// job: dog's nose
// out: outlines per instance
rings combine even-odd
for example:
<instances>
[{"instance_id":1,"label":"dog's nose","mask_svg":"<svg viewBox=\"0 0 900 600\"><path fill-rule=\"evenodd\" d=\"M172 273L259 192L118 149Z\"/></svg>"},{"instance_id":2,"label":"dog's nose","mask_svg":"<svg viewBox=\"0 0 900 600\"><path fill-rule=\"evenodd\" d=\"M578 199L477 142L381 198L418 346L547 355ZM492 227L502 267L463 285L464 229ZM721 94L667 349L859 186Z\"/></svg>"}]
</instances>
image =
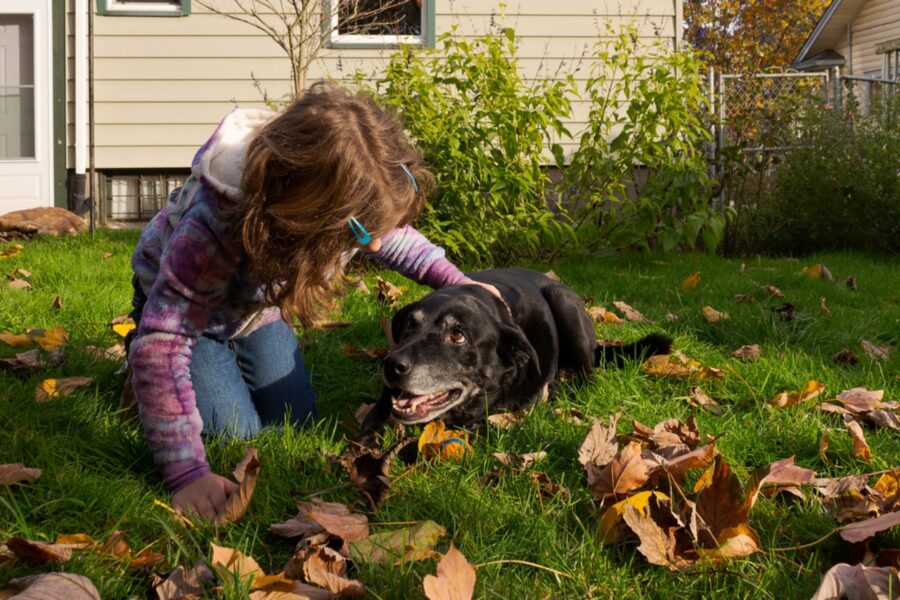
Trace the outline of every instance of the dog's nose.
<instances>
[{"instance_id":1,"label":"dog's nose","mask_svg":"<svg viewBox=\"0 0 900 600\"><path fill-rule=\"evenodd\" d=\"M405 355L389 354L385 360L384 366L385 372L389 375L404 375L408 373L411 367L410 360Z\"/></svg>"}]
</instances>

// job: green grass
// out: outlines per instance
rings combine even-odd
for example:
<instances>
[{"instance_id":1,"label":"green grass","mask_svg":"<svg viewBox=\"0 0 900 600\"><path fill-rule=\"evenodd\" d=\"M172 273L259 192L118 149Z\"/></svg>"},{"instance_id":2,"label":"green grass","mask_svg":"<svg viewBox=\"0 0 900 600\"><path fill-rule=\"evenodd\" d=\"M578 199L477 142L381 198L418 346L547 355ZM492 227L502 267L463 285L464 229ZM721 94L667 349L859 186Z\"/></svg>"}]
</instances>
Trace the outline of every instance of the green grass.
<instances>
[{"instance_id":1,"label":"green grass","mask_svg":"<svg viewBox=\"0 0 900 600\"><path fill-rule=\"evenodd\" d=\"M765 402L780 391L800 389L811 378L827 384L826 398L853 386L885 389L888 399L900 398L900 267L896 259L830 253L801 259L757 259L742 261L700 255L628 256L564 261L551 266L564 282L603 305L623 299L656 323L599 327L600 337L631 339L658 329L673 335L678 349L707 365L725 368L725 378L701 385L723 405L721 417L694 410L685 402L689 382L647 377L637 365L599 372L588 385L563 384L554 402L538 406L521 429L490 431L474 440L475 458L461 464L427 463L395 484L372 523L431 519L448 528L449 537L473 564L506 559L527 560L570 575L566 579L525 565L503 564L478 569L477 598L809 598L830 566L848 558L851 548L836 536L808 548L778 551L816 541L837 525L812 496L795 504L762 498L751 512L751 523L760 535L764 551L716 570L704 566L682 574L646 564L633 541L605 548L596 538L596 515L576 453L586 428L564 423L552 412L555 406L572 406L601 419L621 410L620 433L629 429L632 417L652 426L664 418L696 416L701 432L718 436L721 452L745 482L751 469L794 454L800 464L828 476L872 472L900 464L897 432L865 430L874 456L869 464L856 459L841 421L806 404L786 409L769 408ZM59 534L81 532L102 540L116 529L126 532L134 549L150 545L167 555L162 571L206 555L211 540L251 553L268 573L279 571L292 550L292 543L267 532L268 525L294 515L294 498L347 481L345 474L325 457L343 450L356 406L379 396L377 364L343 357L340 344L385 345L379 322L393 311L356 291L345 300L341 317L356 322L346 330L308 332L301 336L323 418L312 431L268 431L256 440L263 468L249 514L237 525L184 530L153 499L169 501L137 425L120 423L115 409L122 382L114 364L89 357L85 345L110 346L115 340L108 321L130 309L130 255L136 232L102 232L97 236L27 242L21 255L0 260L0 270L29 269L33 291L0 290L0 331L20 332L27 327L64 326L70 333L69 362L48 371L16 375L0 371L0 463L21 462L45 471L35 484L0 489L0 535L52 541ZM61 566L35 567L19 562L0 563L0 590L12 577L58 568L91 577L104 598L145 597L150 575L96 555L82 554ZM476 480L495 464L490 452L547 450L549 458L536 467L570 490L570 497L537 500L528 473L506 475L496 487L484 488ZM355 576L366 584L370 598L421 598L421 579L436 566L428 561L402 567L357 566ZM43 377L91 375L95 382L69 397L37 405L32 390ZM242 444L212 442L207 446L214 470L228 474L244 452ZM772 308L781 304L757 288L769 284L779 287L798 311L793 322L781 322ZM896 346L890 362L870 359L858 347L861 338ZM823 261L839 279L837 284L800 275L802 267ZM760 343L764 358L745 364L729 356L737 346ZM342 489L323 496L366 512L368 507L353 490ZM829 359L847 345L862 359L855 367L839 367ZM818 459L818 438L826 427L831 428L830 465ZM705 304L730 313L730 320L710 325L700 314ZM403 300L412 300L427 292L392 273L379 274L408 288ZM703 276L696 290L683 291L680 281L696 270ZM879 534L878 544L897 547L900 531ZM841 283L849 274L858 277L859 292L851 292ZM755 294L755 304L735 304L735 293ZM824 296L832 313L819 313L819 298ZM62 310L51 308L56 294L62 299ZM11 356L17 350L3 346L0 356ZM676 322L665 321L669 311L679 316Z\"/></svg>"}]
</instances>

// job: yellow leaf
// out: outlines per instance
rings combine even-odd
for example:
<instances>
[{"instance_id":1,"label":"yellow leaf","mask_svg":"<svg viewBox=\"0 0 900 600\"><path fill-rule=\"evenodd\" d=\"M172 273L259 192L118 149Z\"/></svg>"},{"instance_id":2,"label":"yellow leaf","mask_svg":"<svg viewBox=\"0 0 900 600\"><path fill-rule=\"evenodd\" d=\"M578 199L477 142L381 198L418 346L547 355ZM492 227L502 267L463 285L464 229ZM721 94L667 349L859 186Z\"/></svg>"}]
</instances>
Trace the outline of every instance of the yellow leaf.
<instances>
[{"instance_id":1,"label":"yellow leaf","mask_svg":"<svg viewBox=\"0 0 900 600\"><path fill-rule=\"evenodd\" d=\"M36 343L41 346L44 350L51 351L60 348L68 343L68 335L64 328L60 326L56 326L49 330L41 329L28 329L25 333L21 334L0 333L0 341L13 346L21 346Z\"/></svg>"},{"instance_id":2,"label":"yellow leaf","mask_svg":"<svg viewBox=\"0 0 900 600\"><path fill-rule=\"evenodd\" d=\"M81 533L74 534L64 534L58 535L55 543L69 545L84 548L95 545L96 543L89 535Z\"/></svg>"},{"instance_id":3,"label":"yellow leaf","mask_svg":"<svg viewBox=\"0 0 900 600\"><path fill-rule=\"evenodd\" d=\"M771 405L782 408L794 405L807 400L814 398L820 394L827 386L815 380L809 380L802 391L782 392L767 402Z\"/></svg>"},{"instance_id":4,"label":"yellow leaf","mask_svg":"<svg viewBox=\"0 0 900 600\"><path fill-rule=\"evenodd\" d=\"M134 321L129 323L119 323L112 325L113 331L122 338L126 337L129 332L136 328Z\"/></svg>"},{"instance_id":5,"label":"yellow leaf","mask_svg":"<svg viewBox=\"0 0 900 600\"><path fill-rule=\"evenodd\" d=\"M702 311L703 315L706 320L711 323L716 323L720 321L729 319L729 316L727 312L721 312L716 310L709 306L703 306Z\"/></svg>"},{"instance_id":6,"label":"yellow leaf","mask_svg":"<svg viewBox=\"0 0 900 600\"><path fill-rule=\"evenodd\" d=\"M622 531L617 527L623 520L623 516L628 505L632 506L636 509L643 511L649 504L650 497L655 495L660 500L669 500L669 497L661 492L655 491L643 491L612 505L607 508L602 515L599 523L600 537L604 544L610 544L617 543L622 540Z\"/></svg>"},{"instance_id":7,"label":"yellow leaf","mask_svg":"<svg viewBox=\"0 0 900 600\"><path fill-rule=\"evenodd\" d=\"M642 369L651 376L666 377L694 377L698 379L719 378L723 376L721 369L703 366L697 361L683 354L677 352L669 355L657 355L650 358L642 365Z\"/></svg>"},{"instance_id":8,"label":"yellow leaf","mask_svg":"<svg viewBox=\"0 0 900 600\"><path fill-rule=\"evenodd\" d=\"M442 420L427 424L418 441L419 453L428 458L433 458L437 457L457 461L461 460L473 451L468 441L468 436L466 432L455 430L448 430Z\"/></svg>"},{"instance_id":9,"label":"yellow leaf","mask_svg":"<svg viewBox=\"0 0 900 600\"><path fill-rule=\"evenodd\" d=\"M701 279L700 272L694 272L682 281L682 288L685 290L692 290L697 286Z\"/></svg>"},{"instance_id":10,"label":"yellow leaf","mask_svg":"<svg viewBox=\"0 0 900 600\"><path fill-rule=\"evenodd\" d=\"M87 377L68 377L70 378L52 379L45 379L35 388L35 400L38 402L45 402L54 398L67 396L74 390L91 382L93 378Z\"/></svg>"},{"instance_id":11,"label":"yellow leaf","mask_svg":"<svg viewBox=\"0 0 900 600\"><path fill-rule=\"evenodd\" d=\"M18 255L25 248L20 244L12 244L7 246L5 250L0 251L0 259L4 259Z\"/></svg>"}]
</instances>

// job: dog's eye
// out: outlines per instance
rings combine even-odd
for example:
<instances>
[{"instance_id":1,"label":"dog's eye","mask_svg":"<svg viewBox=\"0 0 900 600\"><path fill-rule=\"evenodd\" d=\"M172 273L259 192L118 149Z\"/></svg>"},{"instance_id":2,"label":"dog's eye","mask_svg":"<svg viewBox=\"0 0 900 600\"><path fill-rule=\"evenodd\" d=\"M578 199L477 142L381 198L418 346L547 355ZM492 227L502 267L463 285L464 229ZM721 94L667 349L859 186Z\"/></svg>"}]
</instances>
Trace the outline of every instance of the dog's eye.
<instances>
[{"instance_id":1,"label":"dog's eye","mask_svg":"<svg viewBox=\"0 0 900 600\"><path fill-rule=\"evenodd\" d=\"M449 333L449 339L452 343L457 344L461 344L466 342L466 338L464 333L461 330L455 329Z\"/></svg>"}]
</instances>

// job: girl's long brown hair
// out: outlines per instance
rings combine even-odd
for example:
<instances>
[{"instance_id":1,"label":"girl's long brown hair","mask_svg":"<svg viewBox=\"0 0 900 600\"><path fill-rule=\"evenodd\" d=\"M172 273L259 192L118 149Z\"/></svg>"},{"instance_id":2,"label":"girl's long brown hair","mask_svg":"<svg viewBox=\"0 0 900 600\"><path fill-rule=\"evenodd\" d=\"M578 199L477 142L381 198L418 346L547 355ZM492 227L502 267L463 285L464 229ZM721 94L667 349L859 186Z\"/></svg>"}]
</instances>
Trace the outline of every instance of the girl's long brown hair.
<instances>
[{"instance_id":1,"label":"girl's long brown hair","mask_svg":"<svg viewBox=\"0 0 900 600\"><path fill-rule=\"evenodd\" d=\"M422 164L422 156L408 141L398 120L366 96L355 96L334 85L320 81L264 126L255 136L248 149L242 184L246 199L231 205L225 212L247 255L247 276L263 285L269 301L281 308L284 315L294 314L307 326L325 309L345 281L343 256L357 244L348 226L348 219L355 216L376 239L399 225L411 223L423 207L426 192L434 180ZM419 187L417 192L402 165L406 165L412 172Z\"/></svg>"}]
</instances>

